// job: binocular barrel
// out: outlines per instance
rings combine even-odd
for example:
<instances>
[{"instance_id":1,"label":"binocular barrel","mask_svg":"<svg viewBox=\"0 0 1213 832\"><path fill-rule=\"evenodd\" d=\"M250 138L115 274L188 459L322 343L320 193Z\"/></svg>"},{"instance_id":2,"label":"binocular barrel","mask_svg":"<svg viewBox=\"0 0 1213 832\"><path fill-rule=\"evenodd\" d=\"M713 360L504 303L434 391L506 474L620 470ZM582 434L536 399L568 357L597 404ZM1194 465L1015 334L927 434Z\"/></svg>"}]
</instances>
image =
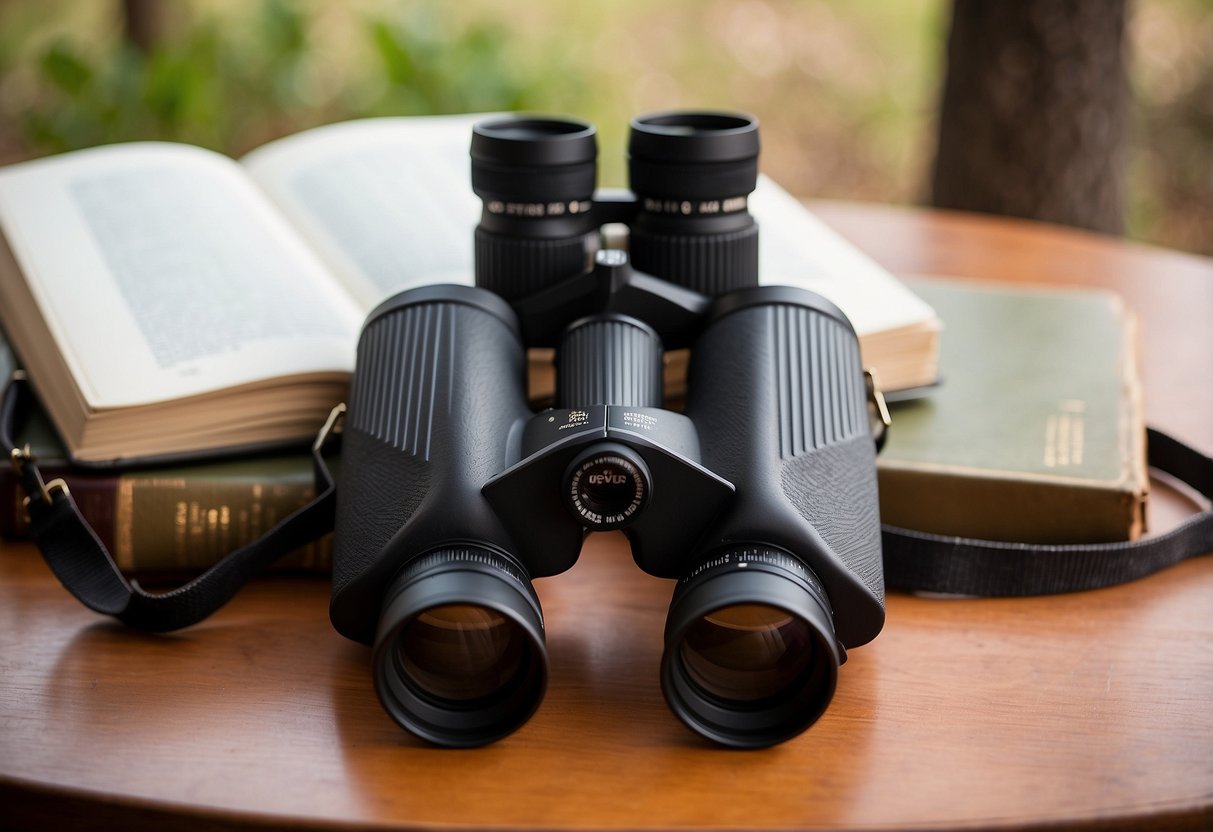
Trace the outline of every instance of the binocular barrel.
<instances>
[{"instance_id":1,"label":"binocular barrel","mask_svg":"<svg viewBox=\"0 0 1213 832\"><path fill-rule=\"evenodd\" d=\"M375 688L386 710L400 725L436 743L454 746L480 745L504 736L524 723L540 702L546 685L547 663L542 616L527 571L511 550L511 541L479 490L505 459L510 427L529 413L524 394L525 357L514 315L504 300L484 290L459 286L432 286L401 293L370 314L360 339L343 439L341 486L338 499L331 618L338 632L373 646Z\"/></svg>"},{"instance_id":2,"label":"binocular barrel","mask_svg":"<svg viewBox=\"0 0 1213 832\"><path fill-rule=\"evenodd\" d=\"M883 625L884 604L874 445L867 420L866 395L857 338L843 314L821 297L786 287L758 287L719 298L693 353L689 372L687 412L699 431L704 464L736 485L737 494L728 511L700 541L674 594L667 622L661 682L670 707L692 728L723 744L754 748L769 745L800 733L823 713L832 696L845 648L870 641Z\"/></svg>"}]
</instances>

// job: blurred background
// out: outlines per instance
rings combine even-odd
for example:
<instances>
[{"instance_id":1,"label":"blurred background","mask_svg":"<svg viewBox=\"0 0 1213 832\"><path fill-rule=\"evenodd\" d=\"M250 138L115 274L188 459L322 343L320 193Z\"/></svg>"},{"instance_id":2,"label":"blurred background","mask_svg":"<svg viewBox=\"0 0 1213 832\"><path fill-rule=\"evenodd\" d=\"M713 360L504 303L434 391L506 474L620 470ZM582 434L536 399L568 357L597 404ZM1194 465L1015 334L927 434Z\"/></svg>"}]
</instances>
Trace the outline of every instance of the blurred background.
<instances>
[{"instance_id":1,"label":"blurred background","mask_svg":"<svg viewBox=\"0 0 1213 832\"><path fill-rule=\"evenodd\" d=\"M192 142L236 156L274 138L320 124L359 117L515 109L577 115L599 125L602 185L624 185L624 144L630 115L681 106L741 109L758 115L763 131L762 169L795 194L808 197L908 204L946 204L932 187L953 16L952 0L648 0L578 3L543 0L503 3L486 0L357 0L340 3L300 0L0 0L0 164L103 143L153 138ZM1123 230L1133 239L1213 255L1213 0L1097 0L1085 4L1100 20L1118 13L1126 82L1123 166ZM1057 42L1054 24L1044 21L1043 41ZM980 58L986 45L977 36L965 36ZM1022 60L1002 63L1022 71Z\"/></svg>"}]
</instances>

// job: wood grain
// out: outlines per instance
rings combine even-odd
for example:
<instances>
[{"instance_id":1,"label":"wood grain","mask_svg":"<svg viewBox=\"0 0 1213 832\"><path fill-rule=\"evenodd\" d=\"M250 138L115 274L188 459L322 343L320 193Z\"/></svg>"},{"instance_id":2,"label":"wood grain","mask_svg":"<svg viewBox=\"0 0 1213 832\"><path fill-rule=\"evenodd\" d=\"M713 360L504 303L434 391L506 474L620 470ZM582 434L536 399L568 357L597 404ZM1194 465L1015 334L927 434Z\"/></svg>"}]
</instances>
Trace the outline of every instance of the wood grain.
<instances>
[{"instance_id":1,"label":"wood grain","mask_svg":"<svg viewBox=\"0 0 1213 832\"><path fill-rule=\"evenodd\" d=\"M255 828L724 828L1209 828L1213 819L1213 559L1198 559L1131 585L1076 595L1029 599L947 601L892 595L886 629L872 644L852 651L827 716L798 739L762 752L715 749L686 730L665 708L656 677L671 583L640 574L618 535L592 537L573 571L537 582L547 619L552 670L548 694L537 715L518 733L487 749L456 751L428 747L404 733L383 713L371 688L368 651L337 636L327 622L328 585L317 579L278 578L256 582L213 618L183 633L152 638L99 619L66 595L27 544L0 548L0 828L250 829ZM1213 380L1213 266L1207 261L1026 223L868 206L814 204L820 215L896 271L1104 285L1119 289L1143 317L1149 418L1213 450L1209 380ZM1162 491L1150 509L1156 529L1170 524L1189 508L1180 494Z\"/></svg>"}]
</instances>

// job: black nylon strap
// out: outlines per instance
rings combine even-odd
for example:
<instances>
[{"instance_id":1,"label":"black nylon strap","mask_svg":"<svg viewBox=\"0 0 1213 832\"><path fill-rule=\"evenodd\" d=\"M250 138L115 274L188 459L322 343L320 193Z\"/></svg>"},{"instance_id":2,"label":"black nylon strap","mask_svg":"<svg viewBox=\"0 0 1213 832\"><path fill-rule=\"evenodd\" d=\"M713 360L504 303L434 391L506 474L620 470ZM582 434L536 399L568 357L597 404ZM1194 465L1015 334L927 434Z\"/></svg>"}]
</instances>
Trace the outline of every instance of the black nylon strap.
<instances>
[{"instance_id":1,"label":"black nylon strap","mask_svg":"<svg viewBox=\"0 0 1213 832\"><path fill-rule=\"evenodd\" d=\"M989 541L943 536L886 526L883 533L885 579L888 587L900 590L982 596L1018 596L1052 594L1110 586L1140 578L1189 558L1213 552L1213 511L1203 511L1166 533L1133 541L1092 544L1048 545ZM1176 477L1213 500L1213 459L1155 429L1147 429L1148 465Z\"/></svg>"},{"instance_id":2,"label":"black nylon strap","mask_svg":"<svg viewBox=\"0 0 1213 832\"><path fill-rule=\"evenodd\" d=\"M29 394L23 380L10 383L0 408L0 442L12 458L27 493L34 539L57 578L85 605L143 630L164 631L181 628L202 620L226 603L245 583L279 557L333 529L336 490L318 447L314 450L318 496L258 540L234 552L182 588L159 594L146 593L135 582L128 582L65 492L44 486L35 464L13 454L13 427ZM886 526L883 535L885 579L890 589L981 596L1016 596L1062 593L1109 586L1140 578L1185 559L1213 552L1213 511L1204 511L1163 535L1128 542L1070 545L1019 544L934 535ZM1213 459L1154 429L1148 431L1149 463L1213 498Z\"/></svg>"},{"instance_id":3,"label":"black nylon strap","mask_svg":"<svg viewBox=\"0 0 1213 832\"><path fill-rule=\"evenodd\" d=\"M13 429L30 398L27 382L15 378L7 387L0 410L0 442L12 460L27 495L32 537L60 582L80 601L97 612L112 615L132 627L159 632L183 628L205 619L232 598L240 588L278 558L332 530L335 510L335 486L318 447L313 450L317 496L255 541L235 551L189 583L165 593L150 593L125 578L66 490L46 487L35 463L15 448Z\"/></svg>"}]
</instances>

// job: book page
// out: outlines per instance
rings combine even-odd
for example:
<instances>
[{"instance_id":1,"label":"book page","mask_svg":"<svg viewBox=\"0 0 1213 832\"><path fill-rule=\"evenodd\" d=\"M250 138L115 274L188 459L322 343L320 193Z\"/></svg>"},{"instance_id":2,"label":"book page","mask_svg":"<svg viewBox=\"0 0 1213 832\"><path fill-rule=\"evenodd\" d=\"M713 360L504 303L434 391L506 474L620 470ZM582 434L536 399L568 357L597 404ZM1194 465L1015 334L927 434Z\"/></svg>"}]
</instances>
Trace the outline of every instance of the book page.
<instances>
[{"instance_id":1,"label":"book page","mask_svg":"<svg viewBox=\"0 0 1213 832\"><path fill-rule=\"evenodd\" d=\"M248 170L368 310L395 291L428 282L473 282L473 233L482 205L471 189L469 148L472 126L489 115L471 115L369 119L326 126L270 143L242 159ZM764 175L749 202L760 227L760 282L800 286L828 297L848 315L860 336L934 321L932 309L892 276L816 218L802 204Z\"/></svg>"},{"instance_id":2,"label":"book page","mask_svg":"<svg viewBox=\"0 0 1213 832\"><path fill-rule=\"evenodd\" d=\"M761 175L758 187L750 198L750 209L759 224L760 283L793 285L816 292L834 302L848 317L860 336L933 321L936 315L931 307L903 284L817 218L797 200L767 177Z\"/></svg>"},{"instance_id":3,"label":"book page","mask_svg":"<svg viewBox=\"0 0 1213 832\"><path fill-rule=\"evenodd\" d=\"M473 284L473 229L480 219L481 203L471 189L469 151L472 126L487 115L471 115L366 119L312 129L271 143L242 158L246 170L280 208L367 311L392 294L418 285L447 282Z\"/></svg>"},{"instance_id":4,"label":"book page","mask_svg":"<svg viewBox=\"0 0 1213 832\"><path fill-rule=\"evenodd\" d=\"M138 143L97 148L16 165L0 172L0 223L37 304L87 403L94 408L111 408L169 400L296 373L350 371L362 313L232 160L185 144Z\"/></svg>"}]
</instances>

